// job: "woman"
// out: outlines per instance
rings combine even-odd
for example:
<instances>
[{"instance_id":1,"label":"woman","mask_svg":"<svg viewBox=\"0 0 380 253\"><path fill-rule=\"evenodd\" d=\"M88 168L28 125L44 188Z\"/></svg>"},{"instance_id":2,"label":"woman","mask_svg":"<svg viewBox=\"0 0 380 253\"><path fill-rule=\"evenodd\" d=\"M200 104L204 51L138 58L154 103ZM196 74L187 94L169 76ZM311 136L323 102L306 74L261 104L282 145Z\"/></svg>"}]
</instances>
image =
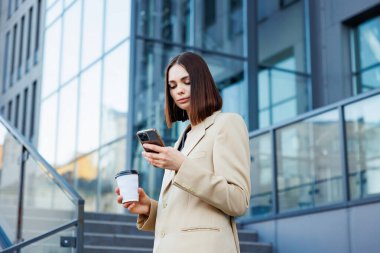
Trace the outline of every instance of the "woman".
<instances>
[{"instance_id":1,"label":"woman","mask_svg":"<svg viewBox=\"0 0 380 253\"><path fill-rule=\"evenodd\" d=\"M250 155L247 128L243 120L239 115L231 113L221 113L222 101L207 65L201 57L191 52L185 52L173 58L166 69L165 87L166 91L165 111L166 121L169 129L175 121L190 119L190 124L173 147L161 147L144 143L144 147L158 153L143 152L144 158L151 164L159 168L165 169L160 196L158 202L150 198L139 188L139 201L123 204L131 213L138 214L137 227L142 230L155 231L154 253L169 253L204 252L227 253L240 252L236 226L233 217L244 214L249 205L250 193ZM122 197L118 196L117 202L121 203ZM119 194L118 187L115 192Z\"/></svg>"}]
</instances>

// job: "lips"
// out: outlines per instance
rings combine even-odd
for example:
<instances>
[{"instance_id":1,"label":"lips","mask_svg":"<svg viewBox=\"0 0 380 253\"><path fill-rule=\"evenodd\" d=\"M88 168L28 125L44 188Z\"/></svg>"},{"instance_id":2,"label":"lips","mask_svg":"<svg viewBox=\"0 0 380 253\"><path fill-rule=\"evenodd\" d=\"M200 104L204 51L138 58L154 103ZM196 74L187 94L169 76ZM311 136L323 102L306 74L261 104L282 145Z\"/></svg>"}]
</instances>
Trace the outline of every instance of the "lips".
<instances>
[{"instance_id":1,"label":"lips","mask_svg":"<svg viewBox=\"0 0 380 253\"><path fill-rule=\"evenodd\" d=\"M189 97L185 98L184 98L177 100L177 102L182 104L188 102L189 98Z\"/></svg>"}]
</instances>

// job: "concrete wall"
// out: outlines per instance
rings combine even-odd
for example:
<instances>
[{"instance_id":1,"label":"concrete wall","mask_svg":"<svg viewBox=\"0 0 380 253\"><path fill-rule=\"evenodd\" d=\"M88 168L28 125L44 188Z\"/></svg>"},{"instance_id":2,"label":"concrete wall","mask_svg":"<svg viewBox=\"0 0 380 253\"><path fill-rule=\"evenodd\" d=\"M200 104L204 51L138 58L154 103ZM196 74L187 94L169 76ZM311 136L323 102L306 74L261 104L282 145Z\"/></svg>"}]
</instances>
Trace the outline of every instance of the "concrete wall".
<instances>
[{"instance_id":1,"label":"concrete wall","mask_svg":"<svg viewBox=\"0 0 380 253\"><path fill-rule=\"evenodd\" d=\"M313 214L258 223L249 225L248 228L257 230L260 242L269 242L273 244L275 253L376 253L380 252L380 242L379 238L380 232L380 203L376 203L344 209Z\"/></svg>"}]
</instances>

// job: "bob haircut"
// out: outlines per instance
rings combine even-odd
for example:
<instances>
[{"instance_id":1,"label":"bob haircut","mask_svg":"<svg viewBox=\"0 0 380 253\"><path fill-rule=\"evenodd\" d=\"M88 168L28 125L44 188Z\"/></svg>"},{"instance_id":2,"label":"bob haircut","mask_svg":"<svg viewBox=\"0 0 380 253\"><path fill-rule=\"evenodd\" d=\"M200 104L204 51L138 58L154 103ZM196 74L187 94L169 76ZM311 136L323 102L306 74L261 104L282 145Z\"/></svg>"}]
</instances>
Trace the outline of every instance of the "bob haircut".
<instances>
[{"instance_id":1,"label":"bob haircut","mask_svg":"<svg viewBox=\"0 0 380 253\"><path fill-rule=\"evenodd\" d=\"M180 121L186 121L188 117L187 113L176 105L170 94L168 75L168 73L171 67L177 64L185 68L185 70L189 73L189 77L191 85L190 104L190 120L191 124L196 125L200 123L205 119L216 111L221 110L223 102L206 62L197 54L190 52L184 52L172 58L167 67L165 73L165 115L167 126L171 128L173 122Z\"/></svg>"}]
</instances>

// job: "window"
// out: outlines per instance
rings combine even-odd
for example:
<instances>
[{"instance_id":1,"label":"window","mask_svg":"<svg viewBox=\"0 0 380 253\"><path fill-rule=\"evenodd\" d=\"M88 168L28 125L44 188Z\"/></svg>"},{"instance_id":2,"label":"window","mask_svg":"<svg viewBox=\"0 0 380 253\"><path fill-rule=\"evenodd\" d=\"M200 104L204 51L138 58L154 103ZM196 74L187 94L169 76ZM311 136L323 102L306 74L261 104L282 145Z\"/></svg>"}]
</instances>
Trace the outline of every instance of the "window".
<instances>
[{"instance_id":1,"label":"window","mask_svg":"<svg viewBox=\"0 0 380 253\"><path fill-rule=\"evenodd\" d=\"M21 22L20 37L19 50L19 54L18 71L18 80L21 76L21 70L22 62L23 56L22 58L23 52L23 46L24 30L25 16L22 16Z\"/></svg>"},{"instance_id":2,"label":"window","mask_svg":"<svg viewBox=\"0 0 380 253\"><path fill-rule=\"evenodd\" d=\"M32 94L31 109L30 126L29 139L32 140L34 136L34 134L35 128L34 130L35 122L35 112L36 104L37 86L37 81L34 81L32 87Z\"/></svg>"},{"instance_id":3,"label":"window","mask_svg":"<svg viewBox=\"0 0 380 253\"><path fill-rule=\"evenodd\" d=\"M12 3L15 1L11 0L8 0L8 13L7 17L9 20L12 14Z\"/></svg>"},{"instance_id":4,"label":"window","mask_svg":"<svg viewBox=\"0 0 380 253\"><path fill-rule=\"evenodd\" d=\"M8 55L10 39L10 34L9 30L6 34L6 38L4 50L3 66L3 70L2 87L2 92L5 93L6 89L8 68Z\"/></svg>"},{"instance_id":5,"label":"window","mask_svg":"<svg viewBox=\"0 0 380 253\"><path fill-rule=\"evenodd\" d=\"M291 8L286 8L282 9L278 0L258 0L258 61L260 66L260 70L258 76L258 116L259 128L267 127L271 125L298 115L311 109L311 82L309 70L310 64L307 48L308 38L309 34L305 32L305 26L308 21L308 17L305 12L303 1L282 1L283 4L292 4ZM280 38L274 41L273 38Z\"/></svg>"},{"instance_id":6,"label":"window","mask_svg":"<svg viewBox=\"0 0 380 253\"><path fill-rule=\"evenodd\" d=\"M11 122L12 116L12 101L11 99L8 103L8 107L7 118L9 122Z\"/></svg>"},{"instance_id":7,"label":"window","mask_svg":"<svg viewBox=\"0 0 380 253\"><path fill-rule=\"evenodd\" d=\"M31 47L31 35L32 31L33 13L33 7L30 7L29 11L28 24L27 40L26 53L26 58L25 71L28 72L29 70L30 53Z\"/></svg>"},{"instance_id":8,"label":"window","mask_svg":"<svg viewBox=\"0 0 380 253\"><path fill-rule=\"evenodd\" d=\"M17 36L17 24L15 24L13 28L13 39L12 54L11 63L10 80L10 86L12 86L13 82L13 78L15 66L15 59L17 40L16 42Z\"/></svg>"},{"instance_id":9,"label":"window","mask_svg":"<svg viewBox=\"0 0 380 253\"><path fill-rule=\"evenodd\" d=\"M28 88L25 88L24 92L23 103L23 107L22 124L22 130L21 130L23 135L25 136L26 130L27 115L28 115L27 111L28 105L27 107L28 103Z\"/></svg>"},{"instance_id":10,"label":"window","mask_svg":"<svg viewBox=\"0 0 380 253\"><path fill-rule=\"evenodd\" d=\"M363 23L352 29L351 36L351 44L353 59L352 65L353 73L353 88L354 94L358 94L364 92L380 87L380 21L380 17L376 17Z\"/></svg>"},{"instance_id":11,"label":"window","mask_svg":"<svg viewBox=\"0 0 380 253\"><path fill-rule=\"evenodd\" d=\"M37 11L37 21L36 26L35 43L35 54L34 63L36 64L38 60L39 41L40 26L41 12L41 0L38 0Z\"/></svg>"},{"instance_id":12,"label":"window","mask_svg":"<svg viewBox=\"0 0 380 253\"><path fill-rule=\"evenodd\" d=\"M15 112L14 117L15 115L14 124L17 129L18 128L18 124L19 110L20 99L20 95L18 94L16 97Z\"/></svg>"}]
</instances>

